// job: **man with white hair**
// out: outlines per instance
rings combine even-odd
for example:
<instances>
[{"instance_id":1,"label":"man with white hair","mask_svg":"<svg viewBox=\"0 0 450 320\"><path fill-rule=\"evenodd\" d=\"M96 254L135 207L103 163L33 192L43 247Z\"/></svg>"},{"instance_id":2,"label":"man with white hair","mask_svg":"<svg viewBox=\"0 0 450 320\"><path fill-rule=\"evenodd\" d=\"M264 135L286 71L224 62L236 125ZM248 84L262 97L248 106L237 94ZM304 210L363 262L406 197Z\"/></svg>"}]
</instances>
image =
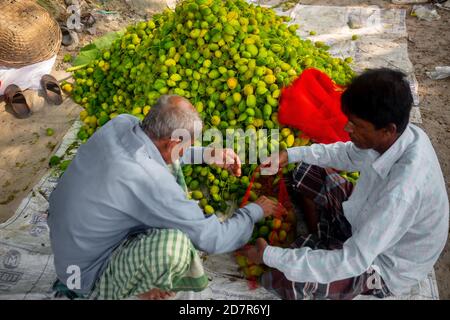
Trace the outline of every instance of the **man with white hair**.
<instances>
[{"instance_id":1,"label":"man with white hair","mask_svg":"<svg viewBox=\"0 0 450 320\"><path fill-rule=\"evenodd\" d=\"M110 121L93 135L88 142L80 147L75 158L60 180L57 187L51 195L48 222L58 281L56 287L73 296L106 299L119 299L135 296L143 298L167 298L175 291L189 290L200 291L207 286L208 281L203 271L196 249L214 254L234 251L246 244L251 236L254 223L274 213L277 204L263 197L255 202L237 210L230 219L221 223L215 215L206 217L196 202L187 198L185 191L176 181L180 176L178 160L182 163L191 163L197 152L204 152L202 148L185 148L193 143L193 139L173 139L173 133L180 129L188 132L194 138L195 123L202 124L197 112L187 99L173 95L163 95L141 123L135 116L121 115ZM240 176L240 162L238 156L230 149L215 149L215 158L229 160L216 164L226 168Z\"/></svg>"}]
</instances>

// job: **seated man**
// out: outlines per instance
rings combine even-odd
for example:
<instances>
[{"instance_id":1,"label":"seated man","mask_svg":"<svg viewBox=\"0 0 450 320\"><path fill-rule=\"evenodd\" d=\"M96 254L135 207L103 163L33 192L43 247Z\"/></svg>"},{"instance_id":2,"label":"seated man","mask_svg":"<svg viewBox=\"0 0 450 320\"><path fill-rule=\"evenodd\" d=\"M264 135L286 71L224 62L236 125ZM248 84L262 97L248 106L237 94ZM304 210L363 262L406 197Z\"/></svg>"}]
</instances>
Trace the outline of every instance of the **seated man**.
<instances>
[{"instance_id":1,"label":"seated man","mask_svg":"<svg viewBox=\"0 0 450 320\"><path fill-rule=\"evenodd\" d=\"M351 299L361 294L383 297L407 293L431 271L446 243L449 224L449 206L445 183L436 154L426 134L418 127L408 123L413 99L408 82L401 72L385 69L366 71L355 80L342 95L342 109L349 119L345 129L350 134L351 142L292 148L271 157L264 165L277 165L283 167L290 163L300 163L293 175L292 187L302 199L303 209L312 234L299 239L292 244L292 249L283 249L270 246L262 239L258 239L256 245L246 252L249 259L275 268L261 279L264 287L285 299ZM359 171L360 177L355 187L331 168L352 172Z\"/></svg>"},{"instance_id":2,"label":"seated man","mask_svg":"<svg viewBox=\"0 0 450 320\"><path fill-rule=\"evenodd\" d=\"M59 281L58 286L76 296L106 299L119 299L135 296L146 298L164 298L169 296L168 292L184 290L203 290L207 285L208 279L204 274L196 249L215 254L234 251L245 244L251 236L254 223L275 212L276 204L264 197L236 211L232 217L223 223L214 215L206 217L196 202L188 199L183 184L184 180L177 159L189 163L196 155L196 148L186 149L193 143L195 123L201 123L198 113L186 99L178 96L162 96L141 123L132 115L121 115L112 120L94 134L78 151L76 156L51 195L48 221L56 271ZM221 164L240 176L240 161L236 154L228 149L217 149L213 159L228 158ZM188 140L172 139L172 133L178 129L187 130L190 135ZM173 164L173 175L169 168Z\"/></svg>"}]
</instances>

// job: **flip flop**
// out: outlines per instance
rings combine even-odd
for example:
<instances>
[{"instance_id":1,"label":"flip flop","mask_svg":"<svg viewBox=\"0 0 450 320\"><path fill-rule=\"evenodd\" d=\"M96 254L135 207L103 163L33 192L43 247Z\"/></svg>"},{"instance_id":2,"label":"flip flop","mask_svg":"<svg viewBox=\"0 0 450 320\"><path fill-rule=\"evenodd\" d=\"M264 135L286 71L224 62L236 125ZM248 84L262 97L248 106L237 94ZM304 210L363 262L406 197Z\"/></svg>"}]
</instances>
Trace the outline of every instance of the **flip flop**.
<instances>
[{"instance_id":1,"label":"flip flop","mask_svg":"<svg viewBox=\"0 0 450 320\"><path fill-rule=\"evenodd\" d=\"M17 85L11 84L5 89L4 94L6 103L11 106L13 112L16 117L21 119L29 117L32 114L31 109L27 102L27 101L21 90Z\"/></svg>"},{"instance_id":2,"label":"flip flop","mask_svg":"<svg viewBox=\"0 0 450 320\"><path fill-rule=\"evenodd\" d=\"M67 46L71 45L74 41L74 40L69 29L64 25L60 25L60 29L62 34L61 43L62 45Z\"/></svg>"},{"instance_id":3,"label":"flip flop","mask_svg":"<svg viewBox=\"0 0 450 320\"><path fill-rule=\"evenodd\" d=\"M54 77L48 74L45 75L41 77L41 85L45 96L48 101L56 105L60 105L63 101L62 96L62 92L58 82Z\"/></svg>"}]
</instances>

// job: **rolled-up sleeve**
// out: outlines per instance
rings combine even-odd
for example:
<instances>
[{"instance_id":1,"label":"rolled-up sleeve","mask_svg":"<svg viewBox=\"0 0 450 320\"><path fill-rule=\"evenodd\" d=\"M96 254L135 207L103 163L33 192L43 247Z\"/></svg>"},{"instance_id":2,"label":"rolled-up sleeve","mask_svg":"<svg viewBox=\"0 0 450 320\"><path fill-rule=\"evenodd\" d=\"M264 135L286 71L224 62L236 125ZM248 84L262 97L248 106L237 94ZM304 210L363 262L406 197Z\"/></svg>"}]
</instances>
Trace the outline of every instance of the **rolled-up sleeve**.
<instances>
[{"instance_id":1,"label":"rolled-up sleeve","mask_svg":"<svg viewBox=\"0 0 450 320\"><path fill-rule=\"evenodd\" d=\"M386 196L380 198L370 212L364 212L366 221L362 227L354 231L352 237L348 239L340 250L313 250L309 248L291 249L285 249L269 246L265 249L263 257L264 263L283 272L288 279L295 282L311 282L328 283L360 275L368 269L378 255L401 239L414 220L415 204L394 196Z\"/></svg>"},{"instance_id":2,"label":"rolled-up sleeve","mask_svg":"<svg viewBox=\"0 0 450 320\"><path fill-rule=\"evenodd\" d=\"M247 243L251 236L254 224L263 218L263 211L261 207L255 204L250 204L235 211L232 217L222 223L215 214L205 218L203 212L195 201L187 199L185 194L172 177L168 174L157 181L150 182L141 179L139 183L127 184L129 191L134 194L133 198L140 199L134 210L134 217L144 224L150 227L177 229L187 234L196 248L211 254L215 254L234 251Z\"/></svg>"}]
</instances>

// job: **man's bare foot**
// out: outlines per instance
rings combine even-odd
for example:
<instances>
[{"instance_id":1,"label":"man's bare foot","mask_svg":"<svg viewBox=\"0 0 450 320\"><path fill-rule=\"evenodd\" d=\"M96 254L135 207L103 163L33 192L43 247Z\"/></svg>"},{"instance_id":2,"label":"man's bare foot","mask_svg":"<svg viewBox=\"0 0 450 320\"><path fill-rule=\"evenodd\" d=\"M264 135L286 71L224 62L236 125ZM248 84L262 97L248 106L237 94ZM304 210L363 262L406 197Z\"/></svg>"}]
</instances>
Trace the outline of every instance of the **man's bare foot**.
<instances>
[{"instance_id":1,"label":"man's bare foot","mask_svg":"<svg viewBox=\"0 0 450 320\"><path fill-rule=\"evenodd\" d=\"M142 294L138 295L138 298L144 300L164 300L175 297L176 293L174 292L170 292L161 290L157 288L154 288L147 292Z\"/></svg>"}]
</instances>

